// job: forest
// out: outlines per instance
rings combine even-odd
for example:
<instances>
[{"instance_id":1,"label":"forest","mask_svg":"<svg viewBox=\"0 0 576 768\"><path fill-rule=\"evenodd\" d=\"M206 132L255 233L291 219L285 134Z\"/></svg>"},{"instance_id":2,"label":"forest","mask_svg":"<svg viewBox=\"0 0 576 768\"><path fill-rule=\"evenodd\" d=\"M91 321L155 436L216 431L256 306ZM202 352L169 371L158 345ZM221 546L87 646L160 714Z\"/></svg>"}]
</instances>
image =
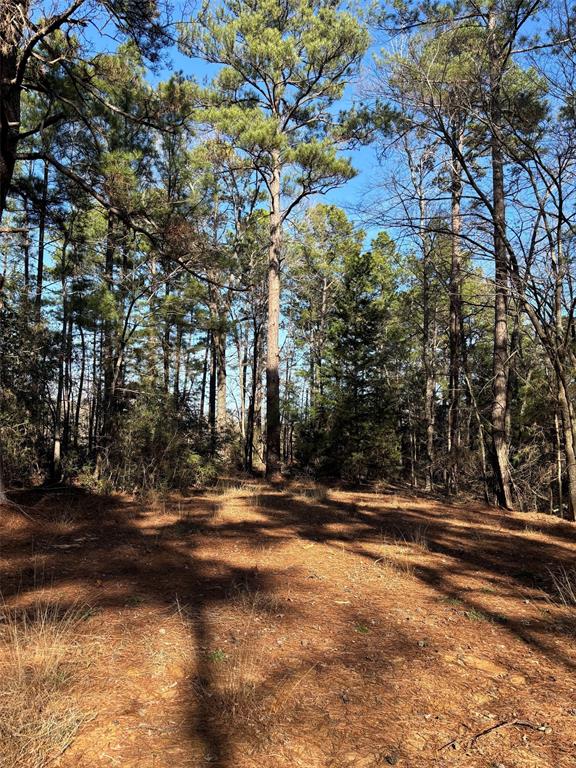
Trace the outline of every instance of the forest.
<instances>
[{"instance_id":1,"label":"forest","mask_svg":"<svg viewBox=\"0 0 576 768\"><path fill-rule=\"evenodd\" d=\"M574 56L573 20L562 4L505 3L493 7L413 5L367 9L357 16L333 3L217 3L188 20L151 3L75 3L44 18L14 0L2 4L0 201L2 246L1 431L4 484L77 480L101 489L187 487L212 481L224 471L296 473L355 483L394 481L453 494L467 492L509 509L540 510L573 520L576 501L574 382L573 200L575 191ZM346 197L357 155L366 181Z\"/></svg>"},{"instance_id":2,"label":"forest","mask_svg":"<svg viewBox=\"0 0 576 768\"><path fill-rule=\"evenodd\" d=\"M13 669L0 684L0 765L10 768L65 766L369 767L566 768L574 765L573 648L576 595L576 7L567 0L204 0L0 0L0 670ZM107 664L116 664L118 685L107 678Z\"/></svg>"}]
</instances>

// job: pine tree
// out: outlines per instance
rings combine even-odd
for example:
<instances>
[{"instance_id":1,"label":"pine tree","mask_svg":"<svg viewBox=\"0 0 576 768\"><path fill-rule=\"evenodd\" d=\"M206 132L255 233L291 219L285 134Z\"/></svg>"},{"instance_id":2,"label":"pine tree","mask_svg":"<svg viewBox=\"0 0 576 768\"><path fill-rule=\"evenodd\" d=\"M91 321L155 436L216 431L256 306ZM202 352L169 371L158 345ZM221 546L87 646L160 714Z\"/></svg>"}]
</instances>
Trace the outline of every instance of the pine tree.
<instances>
[{"instance_id":1,"label":"pine tree","mask_svg":"<svg viewBox=\"0 0 576 768\"><path fill-rule=\"evenodd\" d=\"M284 222L299 203L310 195L326 192L350 178L354 174L348 160L338 157L331 127L335 121L333 107L341 97L347 83L353 75L368 43L367 33L355 17L328 0L266 0L256 3L249 0L228 1L215 10L207 9L197 16L183 35L182 46L193 54L221 67L208 97L208 106L202 117L249 157L268 190L270 210L269 227L267 371L267 415L266 466L269 477L277 476L280 468L280 408L279 339L282 233Z\"/></svg>"}]
</instances>

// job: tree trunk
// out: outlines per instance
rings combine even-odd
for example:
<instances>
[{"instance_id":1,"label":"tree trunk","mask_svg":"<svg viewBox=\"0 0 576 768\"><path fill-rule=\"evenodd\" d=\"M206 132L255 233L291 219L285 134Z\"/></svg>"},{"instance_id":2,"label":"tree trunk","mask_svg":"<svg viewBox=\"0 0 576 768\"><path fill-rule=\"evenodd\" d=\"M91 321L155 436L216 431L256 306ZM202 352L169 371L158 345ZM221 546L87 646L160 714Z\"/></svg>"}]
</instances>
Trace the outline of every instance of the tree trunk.
<instances>
[{"instance_id":1,"label":"tree trunk","mask_svg":"<svg viewBox=\"0 0 576 768\"><path fill-rule=\"evenodd\" d=\"M27 304L30 299L30 247L31 243L30 232L30 223L29 200L27 195L23 195L23 220L25 231L23 235L24 272L24 297Z\"/></svg>"},{"instance_id":2,"label":"tree trunk","mask_svg":"<svg viewBox=\"0 0 576 768\"><path fill-rule=\"evenodd\" d=\"M165 290L165 311L164 326L161 335L162 363L163 377L163 392L168 395L170 388L170 370L171 356L170 352L171 346L171 335L172 323L171 314L168 305L171 290L169 280L166 280L164 288Z\"/></svg>"},{"instance_id":3,"label":"tree trunk","mask_svg":"<svg viewBox=\"0 0 576 768\"><path fill-rule=\"evenodd\" d=\"M253 458L255 431L256 400L257 396L259 373L259 360L260 330L256 321L254 321L253 336L252 363L252 372L251 391L249 399L246 429L245 454L245 470L252 473L253 467Z\"/></svg>"},{"instance_id":4,"label":"tree trunk","mask_svg":"<svg viewBox=\"0 0 576 768\"><path fill-rule=\"evenodd\" d=\"M114 368L114 324L113 320L106 318L103 323L101 351L103 374L103 385L102 404L100 424L100 436L95 473L97 477L101 477L104 464L108 459L109 452L113 442L113 436L115 416ZM114 286L114 260L116 247L113 215L109 211L108 215L104 273L104 280L107 288L112 296Z\"/></svg>"},{"instance_id":5,"label":"tree trunk","mask_svg":"<svg viewBox=\"0 0 576 768\"><path fill-rule=\"evenodd\" d=\"M508 317L509 277L508 260L505 241L506 219L505 211L504 164L500 133L501 114L500 73L495 26L496 22L495 15L491 11L489 19L489 46L491 102L490 107L490 115L492 124L491 149L493 200L493 220L495 295L493 351L493 394L491 414L492 430L492 456L497 503L503 508L512 509L513 503L509 462L509 446L507 438L508 390L509 363L508 358Z\"/></svg>"},{"instance_id":6,"label":"tree trunk","mask_svg":"<svg viewBox=\"0 0 576 768\"><path fill-rule=\"evenodd\" d=\"M181 364L183 337L183 327L181 322L177 322L176 331L175 347L174 368L173 397L174 407L178 409L180 402L180 386Z\"/></svg>"},{"instance_id":7,"label":"tree trunk","mask_svg":"<svg viewBox=\"0 0 576 768\"><path fill-rule=\"evenodd\" d=\"M280 166L278 152L274 150L272 178L270 182L270 199L271 203L270 220L270 237L268 271L268 302L267 357L266 380L266 476L271 479L278 479L280 475L280 452L281 448L279 350L280 290L280 271L282 226L280 206Z\"/></svg>"},{"instance_id":8,"label":"tree trunk","mask_svg":"<svg viewBox=\"0 0 576 768\"><path fill-rule=\"evenodd\" d=\"M6 207L9 189L11 184L15 166L20 124L20 101L21 91L20 87L13 84L16 78L17 64L16 45L21 36L20 30L16 29L17 21L12 28L16 30L16 41L5 50L0 41L0 224ZM3 449L0 444L0 504L6 504L8 500L5 491L2 458ZM5 11L0 10L0 39L8 39L7 18L10 9L6 7Z\"/></svg>"},{"instance_id":9,"label":"tree trunk","mask_svg":"<svg viewBox=\"0 0 576 768\"><path fill-rule=\"evenodd\" d=\"M63 406L65 387L65 370L67 345L68 311L67 290L65 278L63 278L62 283L62 315L61 338L59 355L58 378L54 423L53 445L50 477L51 481L57 483L62 480L62 436Z\"/></svg>"},{"instance_id":10,"label":"tree trunk","mask_svg":"<svg viewBox=\"0 0 576 768\"><path fill-rule=\"evenodd\" d=\"M316 403L316 337L314 324L312 325L310 333L309 371L309 404L310 412L314 414L314 410Z\"/></svg>"},{"instance_id":11,"label":"tree trunk","mask_svg":"<svg viewBox=\"0 0 576 768\"><path fill-rule=\"evenodd\" d=\"M576 517L576 452L574 422L574 416L572 407L569 398L565 378L562 372L557 371L558 396L564 440L564 447L566 459L566 467L568 504L567 519L574 521Z\"/></svg>"},{"instance_id":12,"label":"tree trunk","mask_svg":"<svg viewBox=\"0 0 576 768\"><path fill-rule=\"evenodd\" d=\"M435 421L435 377L433 359L434 336L432 326L430 292L430 270L431 266L429 253L426 249L423 260L423 287L422 291L423 311L422 357L424 373L424 411L426 438L425 490L431 490L433 486L433 470L435 458L434 449Z\"/></svg>"},{"instance_id":13,"label":"tree trunk","mask_svg":"<svg viewBox=\"0 0 576 768\"><path fill-rule=\"evenodd\" d=\"M478 445L480 454L482 473L483 490L486 503L489 503L489 491L487 467L485 443L484 429L480 412L473 390L465 358L464 359L464 378L467 387L469 399L477 425L478 433Z\"/></svg>"},{"instance_id":14,"label":"tree trunk","mask_svg":"<svg viewBox=\"0 0 576 768\"><path fill-rule=\"evenodd\" d=\"M104 324L103 347L104 383L103 406L103 422L102 429L105 443L108 444L111 437L112 428L113 396L114 365L113 320L105 319ZM108 227L105 260L105 273L104 278L108 291L112 293L114 286L114 257L115 253L114 232L114 224L112 214L108 214Z\"/></svg>"},{"instance_id":15,"label":"tree trunk","mask_svg":"<svg viewBox=\"0 0 576 768\"><path fill-rule=\"evenodd\" d=\"M227 418L227 379L226 356L226 333L225 329L219 327L213 334L216 371L216 427L219 434L222 434L226 426Z\"/></svg>"},{"instance_id":16,"label":"tree trunk","mask_svg":"<svg viewBox=\"0 0 576 768\"><path fill-rule=\"evenodd\" d=\"M209 330L206 335L205 350L202 372L199 409L200 421L201 427L203 423L205 411L206 391L206 387L208 372L208 363L212 346L211 333Z\"/></svg>"},{"instance_id":17,"label":"tree trunk","mask_svg":"<svg viewBox=\"0 0 576 768\"><path fill-rule=\"evenodd\" d=\"M84 384L86 363L86 345L84 332L81 323L77 323L81 341L81 359L78 389L74 419L74 423L73 444L76 451L79 445L80 418Z\"/></svg>"},{"instance_id":18,"label":"tree trunk","mask_svg":"<svg viewBox=\"0 0 576 768\"><path fill-rule=\"evenodd\" d=\"M246 439L246 396L247 374L247 347L243 333L240 328L236 324L235 335L235 339L238 358L238 373L239 395L239 418L240 434L243 441Z\"/></svg>"},{"instance_id":19,"label":"tree trunk","mask_svg":"<svg viewBox=\"0 0 576 768\"><path fill-rule=\"evenodd\" d=\"M21 36L21 30L17 29L19 21L18 16L12 20L10 31L14 30L16 39L11 46L9 42L6 50L0 42L0 224L6 207L7 199L15 167L20 125L20 112L21 90L20 86L14 84L17 72L17 45ZM10 12L10 7L0 11L0 41L5 41L9 34L7 16Z\"/></svg>"},{"instance_id":20,"label":"tree trunk","mask_svg":"<svg viewBox=\"0 0 576 768\"><path fill-rule=\"evenodd\" d=\"M284 380L285 406L281 422L282 444L281 442L282 458L285 465L290 465L290 455L289 451L291 427L292 425L292 418L290 414L290 406L288 400L292 387L292 364L293 352L292 350L286 355L285 362L285 376Z\"/></svg>"},{"instance_id":21,"label":"tree trunk","mask_svg":"<svg viewBox=\"0 0 576 768\"><path fill-rule=\"evenodd\" d=\"M92 348L91 395L88 430L88 448L90 456L93 456L94 449L96 442L99 402L100 402L97 372L97 342L98 332L94 328Z\"/></svg>"},{"instance_id":22,"label":"tree trunk","mask_svg":"<svg viewBox=\"0 0 576 768\"><path fill-rule=\"evenodd\" d=\"M448 452L449 456L448 491L454 493L458 491L460 454L460 399L461 359L462 341L461 337L462 317L462 300L461 229L462 171L458 154L453 150L451 166L451 263L449 293L450 300L449 333L449 396L448 419ZM459 126L454 133L454 144L462 151L462 131Z\"/></svg>"},{"instance_id":23,"label":"tree trunk","mask_svg":"<svg viewBox=\"0 0 576 768\"><path fill-rule=\"evenodd\" d=\"M45 248L45 240L47 200L49 177L48 170L48 163L44 161L41 204L39 216L38 262L37 263L36 288L34 303L34 314L36 324L40 323L41 317L41 313L43 286L44 256Z\"/></svg>"},{"instance_id":24,"label":"tree trunk","mask_svg":"<svg viewBox=\"0 0 576 768\"><path fill-rule=\"evenodd\" d=\"M73 316L69 313L67 334L65 350L64 375L64 390L65 396L64 401L64 410L62 448L64 456L69 451L71 428L71 416L73 409L73 380L72 363L73 341Z\"/></svg>"},{"instance_id":25,"label":"tree trunk","mask_svg":"<svg viewBox=\"0 0 576 768\"><path fill-rule=\"evenodd\" d=\"M425 438L424 488L431 491L433 483L435 420L435 373L433 336L435 336L435 324L432 319L433 305L431 298L431 276L433 267L430 240L430 235L427 229L427 201L423 187L423 165L428 158L428 151L424 151L418 162L415 162L411 148L406 144L405 149L412 180L413 187L418 199L419 215L418 235L420 240L422 277L422 317L421 358L424 377L423 386L423 402Z\"/></svg>"},{"instance_id":26,"label":"tree trunk","mask_svg":"<svg viewBox=\"0 0 576 768\"><path fill-rule=\"evenodd\" d=\"M209 394L208 419L210 432L210 444L211 455L215 455L217 443L216 414L217 396L216 398L217 390L216 378L217 372L217 362L214 335L212 332L211 336L210 363Z\"/></svg>"}]
</instances>

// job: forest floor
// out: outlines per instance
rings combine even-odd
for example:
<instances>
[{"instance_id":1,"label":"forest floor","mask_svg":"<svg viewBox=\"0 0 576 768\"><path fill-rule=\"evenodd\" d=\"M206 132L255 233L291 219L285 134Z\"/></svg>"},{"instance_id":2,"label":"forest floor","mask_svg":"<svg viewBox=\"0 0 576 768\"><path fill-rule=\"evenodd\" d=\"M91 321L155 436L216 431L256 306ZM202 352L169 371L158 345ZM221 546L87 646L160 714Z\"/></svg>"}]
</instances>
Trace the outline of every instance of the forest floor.
<instances>
[{"instance_id":1,"label":"forest floor","mask_svg":"<svg viewBox=\"0 0 576 768\"><path fill-rule=\"evenodd\" d=\"M295 483L279 488L256 482L233 482L209 493L144 501L124 496L101 497L78 491L57 492L23 491L11 496L20 507L3 510L0 525L0 587L4 602L0 627L0 765L4 768L39 768L50 756L60 768L203 768L341 768L463 766L474 768L574 768L576 764L576 607L563 604L576 596L576 526L541 515L504 514L474 503L455 505L393 491L356 493Z\"/></svg>"}]
</instances>

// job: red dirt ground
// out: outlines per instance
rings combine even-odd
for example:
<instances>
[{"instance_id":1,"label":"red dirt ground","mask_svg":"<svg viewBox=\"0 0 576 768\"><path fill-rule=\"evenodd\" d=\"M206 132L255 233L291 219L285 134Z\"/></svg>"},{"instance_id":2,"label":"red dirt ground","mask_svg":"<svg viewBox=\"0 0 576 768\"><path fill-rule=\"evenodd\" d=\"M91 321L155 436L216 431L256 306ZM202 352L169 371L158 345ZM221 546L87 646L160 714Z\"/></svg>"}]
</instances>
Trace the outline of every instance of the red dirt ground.
<instances>
[{"instance_id":1,"label":"red dirt ground","mask_svg":"<svg viewBox=\"0 0 576 768\"><path fill-rule=\"evenodd\" d=\"M147 503L127 497L99 497L74 491L59 493L23 492L16 500L25 512L10 511L0 532L0 589L8 606L26 606L40 600L87 606L85 625L93 654L79 684L82 704L92 716L56 764L62 768L201 768L322 768L359 767L574 768L576 761L576 614L554 602L550 572L576 567L576 527L541 515L504 514L472 503L459 506L396 494L352 493L293 485L280 489L261 484L239 485L223 491Z\"/></svg>"}]
</instances>

